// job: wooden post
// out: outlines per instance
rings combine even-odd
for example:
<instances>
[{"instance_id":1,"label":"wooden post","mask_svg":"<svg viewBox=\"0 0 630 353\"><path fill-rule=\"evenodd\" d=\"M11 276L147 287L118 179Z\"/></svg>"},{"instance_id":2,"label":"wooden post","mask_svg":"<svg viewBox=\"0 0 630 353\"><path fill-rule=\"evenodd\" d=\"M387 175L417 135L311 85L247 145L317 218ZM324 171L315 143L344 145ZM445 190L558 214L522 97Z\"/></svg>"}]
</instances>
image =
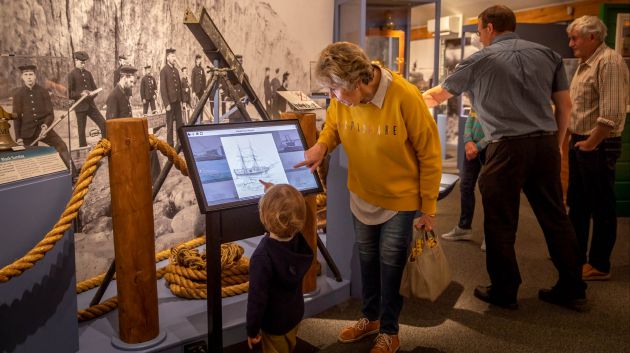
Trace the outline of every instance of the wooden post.
<instances>
[{"instance_id":1,"label":"wooden post","mask_svg":"<svg viewBox=\"0 0 630 353\"><path fill-rule=\"evenodd\" d=\"M116 279L119 302L119 336L121 341L130 344L146 342L158 336L159 330L155 260L155 244L149 152L150 148L147 131L147 119L129 118L107 120L107 133L112 146L109 161L109 174L110 182L116 270Z\"/></svg>"},{"instance_id":2,"label":"wooden post","mask_svg":"<svg viewBox=\"0 0 630 353\"><path fill-rule=\"evenodd\" d=\"M305 239L313 250L314 254L313 262L303 281L303 292L308 293L317 290L317 259L317 218L316 214L317 208L316 199L316 195L310 195L305 197L307 212L307 216L303 232ZM306 113L284 112L281 115L281 119L298 119L306 140L308 148L313 146L316 142L316 126L315 121L316 117L314 113Z\"/></svg>"}]
</instances>

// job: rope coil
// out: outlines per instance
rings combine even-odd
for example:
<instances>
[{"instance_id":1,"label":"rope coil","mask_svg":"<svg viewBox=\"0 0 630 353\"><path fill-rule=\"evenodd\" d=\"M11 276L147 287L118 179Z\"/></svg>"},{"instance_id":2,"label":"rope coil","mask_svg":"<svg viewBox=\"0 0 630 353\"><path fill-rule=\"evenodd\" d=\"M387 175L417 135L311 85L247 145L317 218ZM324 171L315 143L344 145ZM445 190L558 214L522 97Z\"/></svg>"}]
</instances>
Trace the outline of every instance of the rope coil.
<instances>
[{"instance_id":1,"label":"rope coil","mask_svg":"<svg viewBox=\"0 0 630 353\"><path fill-rule=\"evenodd\" d=\"M205 266L205 254L201 254L195 248L205 243L205 236L201 236L171 249L162 251L156 255L156 263L168 257L170 263L166 266L157 270L156 274L158 279L164 278L173 294L179 297L191 299L207 299L207 290ZM221 244L221 265L222 269L221 289L222 297L233 296L247 292L249 287L248 276L249 260L242 256L244 251L242 247L235 243ZM79 311L77 316L79 323L96 318L116 309L118 305L118 297L114 296L101 303ZM82 282L77 285L77 290L93 283L98 280L102 281L104 273L91 279ZM203 258L203 264L198 260Z\"/></svg>"},{"instance_id":2,"label":"rope coil","mask_svg":"<svg viewBox=\"0 0 630 353\"><path fill-rule=\"evenodd\" d=\"M171 263L166 268L166 273L164 277L173 293L177 296L185 298L191 298L198 299L207 297L206 254L201 254L195 249L189 249L176 247L172 249L172 254L170 259ZM221 260L220 258L222 272L221 287L222 297L237 295L247 291L249 284L247 277L249 261L243 257L244 249L239 245L235 243L221 244Z\"/></svg>"}]
</instances>

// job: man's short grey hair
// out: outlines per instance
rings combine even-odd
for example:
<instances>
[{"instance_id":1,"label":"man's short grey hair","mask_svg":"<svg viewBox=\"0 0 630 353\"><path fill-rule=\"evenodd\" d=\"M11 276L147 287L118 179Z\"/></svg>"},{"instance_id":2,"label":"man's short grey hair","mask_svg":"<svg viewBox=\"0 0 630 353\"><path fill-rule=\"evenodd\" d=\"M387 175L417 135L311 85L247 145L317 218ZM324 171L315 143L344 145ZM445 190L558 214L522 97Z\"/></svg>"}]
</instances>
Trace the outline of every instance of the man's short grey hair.
<instances>
[{"instance_id":1,"label":"man's short grey hair","mask_svg":"<svg viewBox=\"0 0 630 353\"><path fill-rule=\"evenodd\" d=\"M605 25L598 17L585 15L581 17L574 20L567 28L567 33L571 33L574 29L582 36L587 36L592 34L599 41L603 42L607 34L607 29Z\"/></svg>"}]
</instances>

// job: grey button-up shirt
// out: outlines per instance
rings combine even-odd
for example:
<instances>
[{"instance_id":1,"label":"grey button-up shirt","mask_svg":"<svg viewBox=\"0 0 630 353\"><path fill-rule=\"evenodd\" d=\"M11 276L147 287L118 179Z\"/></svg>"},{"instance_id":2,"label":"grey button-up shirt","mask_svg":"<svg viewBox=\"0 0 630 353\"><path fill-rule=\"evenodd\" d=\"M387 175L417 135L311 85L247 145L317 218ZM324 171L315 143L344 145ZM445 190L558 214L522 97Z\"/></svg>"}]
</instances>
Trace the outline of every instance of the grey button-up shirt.
<instances>
[{"instance_id":1,"label":"grey button-up shirt","mask_svg":"<svg viewBox=\"0 0 630 353\"><path fill-rule=\"evenodd\" d=\"M466 91L471 93L474 108L477 112L487 140L492 141L508 136L515 136L538 132L550 132L557 131L557 125L551 102L552 93L569 89L561 56L550 49L539 44L520 39L516 33L511 32L497 36L489 46L463 60L441 86L454 96Z\"/></svg>"}]
</instances>

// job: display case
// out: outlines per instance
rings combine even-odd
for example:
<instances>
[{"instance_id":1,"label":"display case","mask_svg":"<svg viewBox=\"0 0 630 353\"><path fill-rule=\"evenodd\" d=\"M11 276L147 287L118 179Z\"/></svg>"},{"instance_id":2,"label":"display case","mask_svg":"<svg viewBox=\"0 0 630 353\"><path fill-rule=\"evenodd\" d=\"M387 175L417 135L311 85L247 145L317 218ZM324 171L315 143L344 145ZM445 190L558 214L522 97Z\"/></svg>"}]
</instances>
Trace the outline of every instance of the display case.
<instances>
[{"instance_id":1,"label":"display case","mask_svg":"<svg viewBox=\"0 0 630 353\"><path fill-rule=\"evenodd\" d=\"M405 32L401 30L384 30L376 28L372 28L367 31L366 38L366 53L373 62L398 73L404 76L405 60Z\"/></svg>"}]
</instances>

